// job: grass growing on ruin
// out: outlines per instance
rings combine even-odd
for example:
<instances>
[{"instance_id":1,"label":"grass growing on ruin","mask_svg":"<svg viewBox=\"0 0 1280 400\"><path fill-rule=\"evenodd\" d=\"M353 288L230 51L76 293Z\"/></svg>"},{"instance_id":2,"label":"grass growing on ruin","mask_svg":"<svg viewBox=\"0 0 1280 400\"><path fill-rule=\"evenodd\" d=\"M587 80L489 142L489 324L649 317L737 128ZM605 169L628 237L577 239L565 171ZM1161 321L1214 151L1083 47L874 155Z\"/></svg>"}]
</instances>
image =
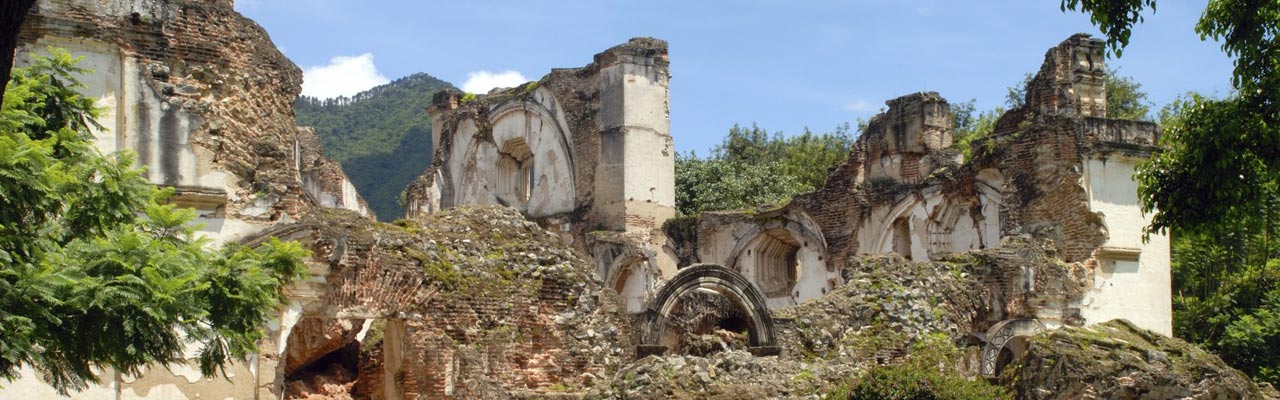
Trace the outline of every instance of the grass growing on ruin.
<instances>
[{"instance_id":1,"label":"grass growing on ruin","mask_svg":"<svg viewBox=\"0 0 1280 400\"><path fill-rule=\"evenodd\" d=\"M944 333L932 333L921 338L912 348L909 362L899 365L884 366L873 368L860 377L837 386L825 395L825 399L914 399L969 400L1012 399L1005 388L990 383L980 378L969 379L959 374L954 367L962 353Z\"/></svg>"}]
</instances>

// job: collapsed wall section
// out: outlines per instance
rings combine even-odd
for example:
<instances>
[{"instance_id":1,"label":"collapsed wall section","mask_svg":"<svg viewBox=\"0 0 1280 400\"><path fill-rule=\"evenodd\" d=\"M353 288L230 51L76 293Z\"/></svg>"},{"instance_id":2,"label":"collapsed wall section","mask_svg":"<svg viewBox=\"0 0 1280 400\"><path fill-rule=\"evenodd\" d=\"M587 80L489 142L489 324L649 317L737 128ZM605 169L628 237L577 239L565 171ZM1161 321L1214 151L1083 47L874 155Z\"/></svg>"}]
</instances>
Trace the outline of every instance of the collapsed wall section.
<instances>
[{"instance_id":1,"label":"collapsed wall section","mask_svg":"<svg viewBox=\"0 0 1280 400\"><path fill-rule=\"evenodd\" d=\"M1047 52L1042 70L1028 83L1026 105L1008 112L999 119L993 135L973 140L968 158L952 147L952 116L948 102L936 93L911 94L886 102L887 110L871 119L845 162L830 171L826 187L788 202L755 210L703 213L697 225L695 240L682 240L674 254L697 253L690 261L735 266L765 292L777 284L753 272L756 255L741 263L743 251L752 247L753 233L787 224L788 215L804 215L825 246L813 258L824 260L828 271L841 271L854 256L893 253L913 262L935 261L970 251L997 249L1005 237L1025 237L1047 241L1061 261L1086 266L1092 274L1055 277L1091 288L1079 296L1038 303L1027 317L1047 320L1049 325L1094 323L1125 317L1149 329L1170 334L1171 302L1167 238L1156 234L1145 240L1140 228L1150 222L1141 212L1132 175L1138 164L1154 151L1159 131L1153 123L1106 119L1105 76L1101 41L1077 34ZM804 297L794 292L792 304L821 295L832 287L830 277L814 273L798 275L795 287L829 287ZM785 305L771 300L771 308Z\"/></svg>"},{"instance_id":2,"label":"collapsed wall section","mask_svg":"<svg viewBox=\"0 0 1280 400\"><path fill-rule=\"evenodd\" d=\"M437 94L428 110L433 124L432 141L435 151L431 166L403 192L409 218L419 218L447 208L465 205L500 205L513 207L559 235L567 243L584 252L597 255L598 276L611 282L622 280L622 285L609 285L627 298L628 309L639 310L658 278L674 274L676 256L663 247L667 240L661 228L664 221L674 216L674 153L668 118L669 61L666 42L650 38L636 38L596 55L593 62L583 68L555 69L541 80L480 95L447 90Z\"/></svg>"},{"instance_id":3,"label":"collapsed wall section","mask_svg":"<svg viewBox=\"0 0 1280 400\"><path fill-rule=\"evenodd\" d=\"M21 67L30 63L32 54L46 53L49 47L64 48L83 60L80 65L92 71L77 76L85 85L84 94L102 108L101 129L91 129L94 142L103 153L132 152L151 183L175 189L174 203L197 210L200 233L218 243L241 241L281 222L295 221L318 207L349 208L371 216L338 165L323 156L313 132L296 127L292 105L300 90L302 71L279 52L261 27L234 11L231 0L197 1L104 0L100 1L41 0L32 7L19 30L15 63ZM247 362L230 365L226 379L202 377L194 368L183 364L164 370L149 367L140 377L102 371L103 384L73 396L87 398L274 398L271 373L278 358L276 342L268 340L262 353ZM24 371L23 380L4 385L0 398L61 398L32 371ZM280 325L268 325L268 336L279 336ZM186 357L195 360L197 348L192 347Z\"/></svg>"},{"instance_id":4,"label":"collapsed wall section","mask_svg":"<svg viewBox=\"0 0 1280 400\"><path fill-rule=\"evenodd\" d=\"M579 387L633 357L630 324L615 295L602 291L590 265L556 236L509 208L493 206L460 206L396 225L373 222L347 210L323 210L277 232L305 243L314 251L312 262L324 265L315 296L292 307L298 310L287 335L285 354L303 354L287 357L276 372L277 382L291 395L315 394L320 386L311 376L294 373L349 347L359 348L358 361L342 370L354 374L339 391L377 398L500 398L516 393L552 392L560 388ZM366 320L366 328L351 327L331 340L294 340L321 335L332 326L312 321ZM328 365L312 370L334 369Z\"/></svg>"},{"instance_id":5,"label":"collapsed wall section","mask_svg":"<svg viewBox=\"0 0 1280 400\"><path fill-rule=\"evenodd\" d=\"M88 93L103 108L102 129L93 129L95 142L103 152L132 151L151 183L176 189L175 202L198 209L205 234L220 242L236 240L281 220L295 220L311 209L322 192L343 199L332 204L359 209L361 201L353 191L343 191L344 175L336 164L324 158L311 135L295 126L292 103L300 91L301 71L272 45L264 29L232 10L231 1L158 1L117 0L89 3L66 0L38 1L20 30L16 60L19 67L30 61L30 54L43 53L47 47L62 47L85 59L82 65L94 72L81 76ZM299 178L303 174L329 176L305 187Z\"/></svg>"}]
</instances>

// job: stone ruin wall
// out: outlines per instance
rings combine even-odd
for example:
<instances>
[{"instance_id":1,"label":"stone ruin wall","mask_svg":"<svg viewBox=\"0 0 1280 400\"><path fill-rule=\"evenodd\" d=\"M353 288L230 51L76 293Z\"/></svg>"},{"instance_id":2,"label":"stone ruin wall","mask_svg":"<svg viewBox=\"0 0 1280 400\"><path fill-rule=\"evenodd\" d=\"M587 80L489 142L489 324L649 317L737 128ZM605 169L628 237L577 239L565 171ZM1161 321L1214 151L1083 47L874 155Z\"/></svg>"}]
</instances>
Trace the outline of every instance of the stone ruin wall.
<instances>
[{"instance_id":1,"label":"stone ruin wall","mask_svg":"<svg viewBox=\"0 0 1280 400\"><path fill-rule=\"evenodd\" d=\"M95 132L96 143L106 152L125 150L134 152L153 183L178 189L177 202L197 207L210 226L205 232L219 241L233 240L282 220L294 220L312 209L322 192L335 199L331 203L367 212L358 196L342 188L345 177L335 163L324 158L313 131L297 128L291 105L300 91L301 71L272 45L264 29L232 10L230 1L152 1L114 0L89 3L71 0L41 0L33 8L19 33L18 65L28 62L27 53L42 53L47 46L68 48L73 54L86 57L85 66L96 71L84 79L90 92L106 110L102 121L107 130ZM300 175L309 181L303 186Z\"/></svg>"},{"instance_id":2,"label":"stone ruin wall","mask_svg":"<svg viewBox=\"0 0 1280 400\"><path fill-rule=\"evenodd\" d=\"M296 126L292 105L300 90L302 71L277 50L261 27L234 11L231 0L197 1L104 0L100 1L40 0L31 10L18 33L15 64L20 67L29 63L29 54L46 52L46 47L61 47L84 59L81 65L94 71L81 77L87 93L105 110L99 121L106 129L93 131L95 144L105 153L129 151L135 154L151 183L176 189L175 203L198 210L198 222L206 225L200 233L219 243L242 241L267 228L298 220L322 207L346 208L372 219L372 215L337 164L324 157L313 130ZM274 398L279 391L274 384L280 338L263 343L264 352L249 362L230 365L228 378L204 378L191 366L175 366L168 371L152 368L136 378L103 370L102 384L74 394L71 398ZM4 384L0 398L61 398L31 370L25 368L22 379ZM268 337L280 336L282 325L270 323Z\"/></svg>"},{"instance_id":3,"label":"stone ruin wall","mask_svg":"<svg viewBox=\"0 0 1280 400\"><path fill-rule=\"evenodd\" d=\"M644 292L651 290L659 277L674 274L677 258L666 245L662 224L674 214L674 149L669 131L668 94L669 65L666 42L650 38L636 38L596 55L593 62L585 67L555 69L541 80L484 94L465 94L449 90L438 93L428 111L433 124L432 139L435 152L431 166L405 190L407 217L418 218L445 208L466 204L493 204L513 206L564 238L565 242L594 257L599 276L632 301L628 307L637 310ZM513 163L533 162L533 183L513 178ZM519 199L519 193L527 182L528 199Z\"/></svg>"},{"instance_id":4,"label":"stone ruin wall","mask_svg":"<svg viewBox=\"0 0 1280 400\"><path fill-rule=\"evenodd\" d=\"M633 359L629 322L614 295L601 291L590 263L562 244L561 239L509 208L465 205L393 225L372 222L346 210L326 210L260 234L255 240L276 236L305 243L314 253L312 271L320 271L306 285L307 296L297 296L284 317L287 338L274 379L276 394L289 398L327 398L350 393L359 398L506 398L514 394L554 392L556 387L583 387L605 375L609 369Z\"/></svg>"},{"instance_id":5,"label":"stone ruin wall","mask_svg":"<svg viewBox=\"0 0 1280 400\"><path fill-rule=\"evenodd\" d=\"M454 136L498 148L490 128L470 121L494 121L485 114L517 102L542 103L569 122L575 183L574 209L567 219L541 218L544 224L596 259L598 276L623 297L632 313L641 311L673 271L667 265L638 274L630 272L635 260L657 259L683 267L697 263L723 264L745 275L766 297L770 308L786 307L816 298L843 284L841 272L849 259L863 255L897 253L912 261L930 261L969 251L997 248L1005 236L1026 236L1053 243L1055 256L1098 274L1075 274L1071 277L1036 276L1034 271L991 282L998 286L1020 286L1020 280L1068 279L1051 285L1089 286L1087 293L1006 304L1009 311L992 315L1046 319L1052 326L1127 317L1150 329L1170 333L1168 278L1168 239L1157 235L1147 243L1133 227L1147 224L1137 203L1131 172L1152 150L1159 130L1151 123L1106 119L1105 76L1101 42L1079 34L1046 52L1045 64L1027 87L1026 106L1008 112L999 119L993 136L975 141L968 161L952 147L952 118L948 102L936 93L919 93L887 101L888 110L872 118L847 161L831 170L827 186L785 204L748 211L707 212L695 220L684 218L647 237L606 222L610 213L597 211L601 194L619 180L593 185L616 170L616 164L597 165L609 151L610 131L593 131L610 112L607 99L616 94L594 80L600 64L635 42L601 53L594 64L581 69L556 70L541 81L468 99L458 93L442 93L431 110L438 144L436 162L407 192L415 216L455 204L504 204L500 196L459 196L444 189L450 176L480 177L493 172L492 161L479 161L455 150ZM665 96L626 104L630 108L666 108ZM547 212L529 209L524 212L538 219ZM973 328L978 332L1000 321L989 321ZM628 153L629 157L654 157L658 154ZM479 127L459 128L460 121Z\"/></svg>"},{"instance_id":6,"label":"stone ruin wall","mask_svg":"<svg viewBox=\"0 0 1280 400\"><path fill-rule=\"evenodd\" d=\"M608 366L634 356L631 323L620 311L636 312L677 268L696 261L735 266L763 292L783 294L768 301L771 309L822 296L842 285L849 259L878 251L866 232L885 231L903 209L930 219L938 209L998 229L999 237L1020 236L1050 243L1048 253L1066 262L1017 268L1018 254L995 253L1011 262L985 278L982 290L1000 301L966 328L976 333L1025 332L1027 319L1074 326L1152 310L1113 308L1126 301L1168 306L1168 239L1139 242L1122 226L1141 226L1143 216L1107 189L1151 151L1157 132L1153 125L1106 119L1097 42L1077 35L1052 50L1028 91L1028 106L1002 116L995 136L975 144L975 159L960 163L950 145L949 107L937 94L917 94L890 101L888 112L875 118L846 163L833 168L826 187L777 207L749 212L708 213L676 242L660 227L674 212L672 157L667 111L668 62L665 42L639 38L602 53L588 67L556 70L539 82L475 97L444 91L432 106L434 156L432 166L405 191L410 217L424 224L447 226L461 217L445 209L466 204L516 205L542 227L595 260L587 264L567 258L571 278L535 279L537 290L476 297L475 292L443 294L430 260L474 248L466 243L415 236L414 227L373 223L339 168L321 155L314 132L294 126L291 104L299 91L300 71L275 50L260 27L232 11L229 1L103 2L90 8L65 0L41 1L20 34L26 52L49 43L84 50L106 64L101 103L114 108L116 132L97 132L102 148L151 151L152 182L179 187L179 201L200 208L203 220L223 219L209 234L222 241L254 242L271 235L308 242L317 255L310 261L312 277L289 290L293 300L254 364L234 367L232 380L202 379L180 368L136 378L115 376L80 396L122 398L262 397L349 390L379 398L489 396L588 384ZM564 174L547 186L530 185L530 199L511 203L513 192L500 193L493 172L501 160L525 154L551 163L547 170ZM805 270L793 276L757 273L748 265L764 265L747 256L761 242L771 258L793 247ZM299 373L336 354L356 365L345 373ZM21 381L5 388L6 395L53 398L39 382ZM1125 294L1140 280L1154 281L1145 293ZM965 250L988 248L1001 239L984 237ZM930 231L908 224L906 231L929 242ZM502 137L523 137L525 146L502 147ZM915 262L943 255L917 251L907 246ZM506 266L534 263L507 258L521 254L497 255ZM322 207L357 209L366 215L326 211ZM777 289L793 279L791 296ZM561 143L536 143L549 133ZM1158 318L1144 325L1167 331ZM534 202L535 189L552 201ZM120 104L140 104L137 115ZM458 182L480 184L464 192Z\"/></svg>"},{"instance_id":7,"label":"stone ruin wall","mask_svg":"<svg viewBox=\"0 0 1280 400\"><path fill-rule=\"evenodd\" d=\"M753 210L705 213L699 218L694 239L681 241L675 253L698 255L681 263L712 263L730 266L751 261L746 250L773 226L792 226L792 236L802 243L796 254L799 260L790 296L768 296L771 309L816 298L844 283L838 276L850 260L866 255L896 253L914 262L935 261L968 251L999 248L1005 237L1025 237L1050 243L1054 257L1068 263L1067 270L1045 275L1036 262L990 276L984 285L1004 304L968 328L981 333L1005 320L1025 318L1040 319L1049 326L1092 324L1125 317L1146 328L1170 335L1171 327L1167 236L1155 235L1145 242L1139 229L1150 221L1140 211L1132 175L1137 163L1149 156L1159 133L1154 123L1106 119L1103 57L1100 41L1078 34L1049 50L1043 67L1028 87L1026 105L1003 115L993 136L974 141L968 161L951 147L952 118L946 101L935 93L919 93L887 101L888 110L872 118L846 162L831 169L827 186L786 203ZM759 286L762 280L746 265L737 267ZM816 225L817 235L805 232L804 225ZM812 244L825 245L825 250L809 250ZM803 255L815 251L817 263Z\"/></svg>"}]
</instances>

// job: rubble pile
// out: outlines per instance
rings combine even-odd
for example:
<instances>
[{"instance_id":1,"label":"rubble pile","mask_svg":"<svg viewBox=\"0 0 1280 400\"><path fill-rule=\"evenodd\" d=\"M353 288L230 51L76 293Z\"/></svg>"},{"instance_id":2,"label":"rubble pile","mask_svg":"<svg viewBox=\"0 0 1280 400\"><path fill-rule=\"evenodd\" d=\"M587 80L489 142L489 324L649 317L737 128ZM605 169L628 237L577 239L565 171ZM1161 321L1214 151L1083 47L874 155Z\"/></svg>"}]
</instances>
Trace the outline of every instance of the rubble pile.
<instances>
[{"instance_id":1,"label":"rubble pile","mask_svg":"<svg viewBox=\"0 0 1280 400\"><path fill-rule=\"evenodd\" d=\"M1110 399L1277 399L1280 395L1268 386L1261 389L1243 373L1228 366L1218 357L1182 340L1168 337L1137 327L1125 320L1115 320L1087 327L1066 327L1032 337L1018 367L1008 369L1000 380L1015 390L1019 399L1068 399L1087 398Z\"/></svg>"}]
</instances>

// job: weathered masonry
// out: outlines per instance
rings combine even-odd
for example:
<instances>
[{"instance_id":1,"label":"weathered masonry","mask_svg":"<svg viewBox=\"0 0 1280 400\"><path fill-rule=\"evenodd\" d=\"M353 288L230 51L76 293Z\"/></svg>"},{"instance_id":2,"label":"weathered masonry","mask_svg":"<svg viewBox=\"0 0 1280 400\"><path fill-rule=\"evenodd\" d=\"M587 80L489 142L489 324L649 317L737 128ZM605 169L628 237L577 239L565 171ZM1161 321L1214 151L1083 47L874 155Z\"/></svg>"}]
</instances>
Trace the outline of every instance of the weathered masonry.
<instances>
[{"instance_id":1,"label":"weathered masonry","mask_svg":"<svg viewBox=\"0 0 1280 400\"><path fill-rule=\"evenodd\" d=\"M288 288L290 299L255 359L231 367L228 378L202 378L192 367L152 368L138 377L102 370L102 383L73 398L234 399L348 395L375 398L482 398L551 392L556 386L585 387L643 353L705 351L687 338L719 332L745 332L741 345L759 356L789 352L785 312L814 304L832 291L864 287L856 270L872 259L887 266L982 262L953 320L979 350L982 373L993 374L1024 349L1027 334L1121 318L1167 335L1171 330L1168 239L1160 235L1143 242L1139 229L1149 221L1137 204L1134 166L1153 151L1160 131L1152 123L1107 119L1102 42L1077 34L1048 51L1042 68L1027 88L1026 105L1002 115L993 134L976 142L968 158L953 148L950 106L936 93L914 93L887 102L888 110L872 119L845 163L831 170L827 186L782 204L677 217L674 210L674 152L668 118L669 55L664 41L641 37L603 51L583 68L555 69L540 81L478 95L442 91L428 111L433 121L434 163L405 192L410 222L376 224L339 167L322 155L313 131L295 125L291 105L300 91L301 71L272 46L263 29L233 11L230 0L41 0L21 27L18 62L52 44L85 57L87 94L107 110L94 140L103 151L135 151L153 183L176 188L178 203L198 209L207 235L219 242L256 243L271 236L300 241L313 251L310 277ZM59 398L28 369L22 380L4 383L0 398Z\"/></svg>"},{"instance_id":2,"label":"weathered masonry","mask_svg":"<svg viewBox=\"0 0 1280 400\"><path fill-rule=\"evenodd\" d=\"M85 59L79 64L93 72L79 77L85 85L81 92L102 107L101 128L93 131L95 143L102 152L132 151L153 184L175 188L177 205L196 209L203 234L218 243L250 240L262 230L295 221L321 208L344 208L367 216L371 214L338 165L323 156L314 131L295 125L292 105L300 91L302 72L277 50L261 27L234 11L231 1L39 0L19 30L16 66L30 63L30 55L57 46ZM141 376L129 376L102 370L102 384L71 396L88 399L278 398L277 372L291 326L271 323L265 351L250 362L229 366L227 379L202 377L194 366L149 369ZM44 399L61 398L30 369L22 370L23 379L0 385L0 398ZM313 262L313 273L323 273L325 263ZM295 288L294 297L303 296L302 288ZM194 360L196 347L187 352Z\"/></svg>"},{"instance_id":3,"label":"weathered masonry","mask_svg":"<svg viewBox=\"0 0 1280 400\"><path fill-rule=\"evenodd\" d=\"M914 262L936 261L967 252L1000 249L1003 239L1021 237L1045 241L1053 251L1054 266L1040 265L1030 259L988 280L989 291L1002 294L991 307L997 309L969 327L998 353L1034 330L1127 318L1142 327L1170 335L1172 329L1168 239L1157 234L1144 241L1140 229L1150 221L1140 210L1133 175L1136 165L1153 151L1159 132L1153 123L1107 118L1102 41L1077 34L1048 51L1042 68L1028 86L1025 105L1000 117L993 135L976 141L968 159L951 147L953 130L949 104L936 93L916 93L888 101L886 111L872 118L846 162L832 170L826 187L788 202L755 210L710 212L665 223L671 215L672 163L666 118L668 65L664 42L640 38L597 55L595 62L585 68L557 70L539 81L478 96L443 92L431 109L435 162L407 192L410 218L461 204L501 204L515 207L596 259L598 278L621 295L629 311L652 318L674 307L658 293L682 268L695 263L720 265L740 276L753 287L714 290L759 293L769 308L786 307L819 297L844 283L841 272L850 258L892 253ZM742 314L750 305L736 299L726 314Z\"/></svg>"},{"instance_id":4,"label":"weathered masonry","mask_svg":"<svg viewBox=\"0 0 1280 400\"><path fill-rule=\"evenodd\" d=\"M503 205L516 208L579 249L593 255L599 276L622 295L629 310L638 311L659 278L674 275L677 262L660 227L674 215L674 150L669 132L668 105L669 61L665 41L639 37L595 56L594 62L583 68L557 69L539 81L479 96L449 91L439 92L429 110L432 122L433 164L405 192L407 215L412 218L457 205Z\"/></svg>"}]
</instances>

